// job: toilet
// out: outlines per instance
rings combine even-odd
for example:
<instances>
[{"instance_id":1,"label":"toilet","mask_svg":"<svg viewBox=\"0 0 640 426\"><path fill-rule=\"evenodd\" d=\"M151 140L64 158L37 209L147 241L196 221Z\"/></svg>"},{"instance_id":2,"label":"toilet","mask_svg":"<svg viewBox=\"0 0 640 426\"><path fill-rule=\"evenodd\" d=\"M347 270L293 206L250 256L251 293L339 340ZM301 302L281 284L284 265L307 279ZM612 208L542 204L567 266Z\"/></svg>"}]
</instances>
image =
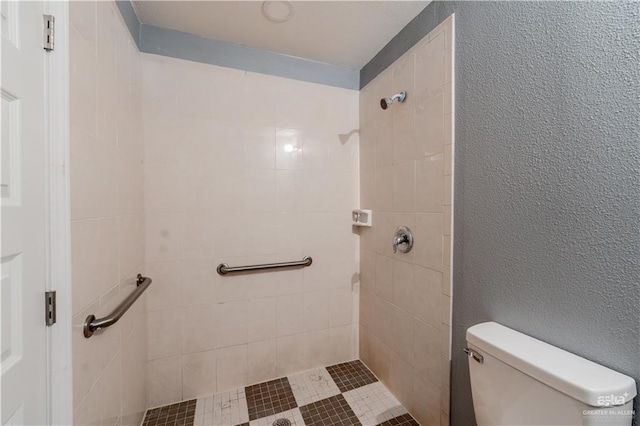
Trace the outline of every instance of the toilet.
<instances>
[{"instance_id":1,"label":"toilet","mask_svg":"<svg viewBox=\"0 0 640 426\"><path fill-rule=\"evenodd\" d=\"M478 426L509 425L589 425L630 426L632 421L633 400L637 393L635 380L627 376L521 333L494 322L486 322L469 327L466 334L468 358L475 416Z\"/></svg>"}]
</instances>

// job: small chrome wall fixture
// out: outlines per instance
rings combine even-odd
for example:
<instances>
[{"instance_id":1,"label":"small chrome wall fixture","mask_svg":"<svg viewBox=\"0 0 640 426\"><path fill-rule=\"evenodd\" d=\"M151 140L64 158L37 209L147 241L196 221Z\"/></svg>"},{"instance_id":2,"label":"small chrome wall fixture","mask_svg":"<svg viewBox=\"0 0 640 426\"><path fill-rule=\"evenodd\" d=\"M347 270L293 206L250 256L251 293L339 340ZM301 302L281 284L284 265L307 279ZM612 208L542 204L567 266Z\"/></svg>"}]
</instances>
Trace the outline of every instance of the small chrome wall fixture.
<instances>
[{"instance_id":1,"label":"small chrome wall fixture","mask_svg":"<svg viewBox=\"0 0 640 426\"><path fill-rule=\"evenodd\" d=\"M464 348L463 350L468 356L468 357L472 358L477 362L481 364L485 361L484 360L483 356L479 353L469 348Z\"/></svg>"},{"instance_id":2,"label":"small chrome wall fixture","mask_svg":"<svg viewBox=\"0 0 640 426\"><path fill-rule=\"evenodd\" d=\"M401 226L397 228L394 236L392 246L393 244L393 251L395 254L398 250L402 253L407 253L411 251L414 243L414 239L411 230L405 226Z\"/></svg>"},{"instance_id":3,"label":"small chrome wall fixture","mask_svg":"<svg viewBox=\"0 0 640 426\"><path fill-rule=\"evenodd\" d=\"M380 104L382 109L385 110L395 102L399 102L399 103L403 102L406 98L406 92L404 91L400 91L402 92L396 94L389 98L383 98L380 100Z\"/></svg>"},{"instance_id":4,"label":"small chrome wall fixture","mask_svg":"<svg viewBox=\"0 0 640 426\"><path fill-rule=\"evenodd\" d=\"M372 227L372 210L361 210L357 209L352 211L352 215L353 225L358 226Z\"/></svg>"}]
</instances>

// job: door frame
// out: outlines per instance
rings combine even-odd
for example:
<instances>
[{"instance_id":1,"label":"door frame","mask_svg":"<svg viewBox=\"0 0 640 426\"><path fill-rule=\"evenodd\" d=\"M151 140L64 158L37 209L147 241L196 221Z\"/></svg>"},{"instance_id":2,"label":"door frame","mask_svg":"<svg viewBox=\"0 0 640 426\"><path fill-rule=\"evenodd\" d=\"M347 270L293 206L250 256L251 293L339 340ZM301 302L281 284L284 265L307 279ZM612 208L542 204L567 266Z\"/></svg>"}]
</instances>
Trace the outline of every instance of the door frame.
<instances>
[{"instance_id":1,"label":"door frame","mask_svg":"<svg viewBox=\"0 0 640 426\"><path fill-rule=\"evenodd\" d=\"M45 54L45 106L47 113L46 121L48 180L47 185L48 209L47 276L46 289L56 291L57 323L47 329L47 424L52 425L73 425L72 337L72 303L70 211L69 142L69 9L67 1L44 0L44 13L55 16L55 50Z\"/></svg>"}]
</instances>

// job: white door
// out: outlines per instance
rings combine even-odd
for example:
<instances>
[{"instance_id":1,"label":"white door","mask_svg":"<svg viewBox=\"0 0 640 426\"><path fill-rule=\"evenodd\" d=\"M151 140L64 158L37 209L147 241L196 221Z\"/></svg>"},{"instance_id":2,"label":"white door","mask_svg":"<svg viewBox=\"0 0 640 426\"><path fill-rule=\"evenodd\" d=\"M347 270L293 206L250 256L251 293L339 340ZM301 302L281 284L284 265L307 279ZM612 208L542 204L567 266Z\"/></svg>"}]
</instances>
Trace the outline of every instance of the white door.
<instances>
[{"instance_id":1,"label":"white door","mask_svg":"<svg viewBox=\"0 0 640 426\"><path fill-rule=\"evenodd\" d=\"M1 21L2 40L0 85L2 104L1 137L1 272L0 314L1 368L1 425L47 424L47 354L44 306L44 294L47 276L47 159L45 125L45 52L43 48L43 3L27 1L3 1Z\"/></svg>"}]
</instances>

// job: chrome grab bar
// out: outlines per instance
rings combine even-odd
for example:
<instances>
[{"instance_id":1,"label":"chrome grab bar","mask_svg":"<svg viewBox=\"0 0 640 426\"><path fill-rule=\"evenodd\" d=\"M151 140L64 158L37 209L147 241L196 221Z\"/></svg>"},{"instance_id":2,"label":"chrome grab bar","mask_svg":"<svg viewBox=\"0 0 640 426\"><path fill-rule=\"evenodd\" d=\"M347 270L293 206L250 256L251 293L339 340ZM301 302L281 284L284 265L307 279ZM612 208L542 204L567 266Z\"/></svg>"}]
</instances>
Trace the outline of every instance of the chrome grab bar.
<instances>
[{"instance_id":1,"label":"chrome grab bar","mask_svg":"<svg viewBox=\"0 0 640 426\"><path fill-rule=\"evenodd\" d=\"M232 267L225 263L222 263L217 266L217 270L218 274L223 275L231 273L241 272L248 271L254 271L274 269L282 268L295 267L306 267L312 265L312 258L309 256L305 256L302 261L285 262L264 264L251 265Z\"/></svg>"},{"instance_id":2,"label":"chrome grab bar","mask_svg":"<svg viewBox=\"0 0 640 426\"><path fill-rule=\"evenodd\" d=\"M127 311L140 296L150 285L152 283L152 279L138 274L136 282L137 288L118 305L112 313L103 318L97 319L94 315L90 315L86 318L83 329L84 338L90 338L97 330L106 328L116 323Z\"/></svg>"}]
</instances>

